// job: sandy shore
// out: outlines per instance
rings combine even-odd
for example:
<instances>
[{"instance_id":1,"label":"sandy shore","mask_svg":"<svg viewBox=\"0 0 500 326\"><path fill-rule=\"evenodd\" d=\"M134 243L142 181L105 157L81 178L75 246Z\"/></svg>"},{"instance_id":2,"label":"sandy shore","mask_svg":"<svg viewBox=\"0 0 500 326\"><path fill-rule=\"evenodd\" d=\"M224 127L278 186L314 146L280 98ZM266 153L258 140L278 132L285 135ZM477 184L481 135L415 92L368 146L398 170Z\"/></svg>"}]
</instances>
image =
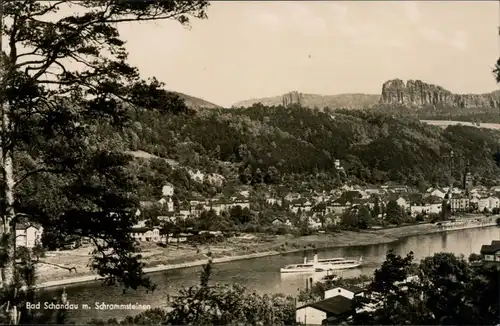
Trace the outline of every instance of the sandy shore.
<instances>
[{"instance_id":1,"label":"sandy shore","mask_svg":"<svg viewBox=\"0 0 500 326\"><path fill-rule=\"evenodd\" d=\"M484 219L479 222L474 221L477 217L466 219L467 223L449 228L440 227L435 224L422 224L357 232L351 231L343 231L339 233L307 236L302 237L282 236L251 235L232 238L219 245L215 245L196 248L183 244L166 248L152 247L144 248L143 257L146 265L145 272L152 273L167 270L199 266L207 263L206 252L212 252L214 263L220 263L261 257L301 251L305 249L317 249L364 245L373 245L392 242L404 237L471 228L484 227L496 225L494 218ZM41 265L38 271L39 288L54 287L78 283L91 282L99 279L99 277L91 273L87 266L89 258L89 248L81 248L76 250L52 253L46 258L48 262L62 265L67 267L76 266L77 272L69 274L66 270L47 265Z\"/></svg>"}]
</instances>

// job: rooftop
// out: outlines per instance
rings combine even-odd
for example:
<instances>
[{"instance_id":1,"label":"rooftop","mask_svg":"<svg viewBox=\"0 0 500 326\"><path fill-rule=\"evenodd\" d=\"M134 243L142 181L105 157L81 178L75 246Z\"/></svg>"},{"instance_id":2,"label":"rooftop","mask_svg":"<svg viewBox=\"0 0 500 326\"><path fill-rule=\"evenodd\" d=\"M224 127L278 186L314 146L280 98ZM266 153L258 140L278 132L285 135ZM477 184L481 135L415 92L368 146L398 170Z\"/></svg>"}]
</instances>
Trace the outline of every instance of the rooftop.
<instances>
[{"instance_id":1,"label":"rooftop","mask_svg":"<svg viewBox=\"0 0 500 326\"><path fill-rule=\"evenodd\" d=\"M339 315L348 312L352 307L352 300L342 296L335 296L330 298L310 304L308 304L296 309L299 309L307 307L311 307L316 309L330 314L334 314Z\"/></svg>"}]
</instances>

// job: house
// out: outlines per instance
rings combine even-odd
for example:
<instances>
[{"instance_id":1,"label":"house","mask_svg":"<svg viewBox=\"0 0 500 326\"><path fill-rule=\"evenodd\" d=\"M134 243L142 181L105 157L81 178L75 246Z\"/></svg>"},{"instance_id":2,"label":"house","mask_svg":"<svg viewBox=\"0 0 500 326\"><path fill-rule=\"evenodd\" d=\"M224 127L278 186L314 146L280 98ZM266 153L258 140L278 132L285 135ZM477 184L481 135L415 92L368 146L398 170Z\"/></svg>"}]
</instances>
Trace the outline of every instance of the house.
<instances>
[{"instance_id":1,"label":"house","mask_svg":"<svg viewBox=\"0 0 500 326\"><path fill-rule=\"evenodd\" d=\"M192 180L199 182L203 182L204 180L205 175L198 170L195 172L194 172L190 170L188 172Z\"/></svg>"},{"instance_id":2,"label":"house","mask_svg":"<svg viewBox=\"0 0 500 326\"><path fill-rule=\"evenodd\" d=\"M285 200L289 202L296 200L302 197L301 196L301 195L297 193L289 193L285 196Z\"/></svg>"},{"instance_id":3,"label":"house","mask_svg":"<svg viewBox=\"0 0 500 326\"><path fill-rule=\"evenodd\" d=\"M271 224L277 226L286 226L291 227L292 225L292 224L289 219L286 219L286 220L282 218L276 218L272 220Z\"/></svg>"},{"instance_id":4,"label":"house","mask_svg":"<svg viewBox=\"0 0 500 326\"><path fill-rule=\"evenodd\" d=\"M494 196L489 196L488 198L489 204L489 208L492 209L496 208L500 208L500 199Z\"/></svg>"},{"instance_id":5,"label":"house","mask_svg":"<svg viewBox=\"0 0 500 326\"><path fill-rule=\"evenodd\" d=\"M35 224L25 223L17 223L16 226L16 246L21 247L34 248L37 244L41 244L41 239L43 231L43 227Z\"/></svg>"},{"instance_id":6,"label":"house","mask_svg":"<svg viewBox=\"0 0 500 326\"><path fill-rule=\"evenodd\" d=\"M396 201L398 205L406 210L408 210L410 208L410 204L405 198L401 197L399 197Z\"/></svg>"},{"instance_id":7,"label":"house","mask_svg":"<svg viewBox=\"0 0 500 326\"><path fill-rule=\"evenodd\" d=\"M388 191L393 193L397 193L408 192L408 187L404 185L390 184L389 185L383 186L382 187L386 189Z\"/></svg>"},{"instance_id":8,"label":"house","mask_svg":"<svg viewBox=\"0 0 500 326\"><path fill-rule=\"evenodd\" d=\"M311 216L308 216L306 217L308 226L312 229L318 229L322 227L323 226L321 222Z\"/></svg>"},{"instance_id":9,"label":"house","mask_svg":"<svg viewBox=\"0 0 500 326\"><path fill-rule=\"evenodd\" d=\"M132 228L142 228L146 227L146 220L142 220L138 221L134 226L133 224Z\"/></svg>"},{"instance_id":10,"label":"house","mask_svg":"<svg viewBox=\"0 0 500 326\"><path fill-rule=\"evenodd\" d=\"M486 198L479 198L477 202L479 212L483 212L485 209L489 209L489 200Z\"/></svg>"},{"instance_id":11,"label":"house","mask_svg":"<svg viewBox=\"0 0 500 326\"><path fill-rule=\"evenodd\" d=\"M341 223L341 216L337 215L330 215L325 218L325 225L337 225Z\"/></svg>"},{"instance_id":12,"label":"house","mask_svg":"<svg viewBox=\"0 0 500 326\"><path fill-rule=\"evenodd\" d=\"M172 184L168 183L162 187L162 196L165 197L172 197L174 194L174 186Z\"/></svg>"},{"instance_id":13,"label":"house","mask_svg":"<svg viewBox=\"0 0 500 326\"><path fill-rule=\"evenodd\" d=\"M351 203L349 202L345 202L341 200L338 199L332 202L331 202L326 205L326 214L332 213L336 214L340 214L339 215L343 213L351 207Z\"/></svg>"},{"instance_id":14,"label":"house","mask_svg":"<svg viewBox=\"0 0 500 326\"><path fill-rule=\"evenodd\" d=\"M161 237L159 228L153 227L154 228L144 227L139 227L135 228L132 228L131 233L132 238L133 238L138 241L143 242L159 242L161 241Z\"/></svg>"},{"instance_id":15,"label":"house","mask_svg":"<svg viewBox=\"0 0 500 326\"><path fill-rule=\"evenodd\" d=\"M231 208L238 206L239 206L243 209L245 208L250 209L250 203L248 200L244 199L236 199L236 200L228 205L228 209Z\"/></svg>"},{"instance_id":16,"label":"house","mask_svg":"<svg viewBox=\"0 0 500 326\"><path fill-rule=\"evenodd\" d=\"M301 198L296 200L291 203L291 211L294 213L298 213L299 209L302 212L306 212L311 211L312 207L312 203L308 200L305 198Z\"/></svg>"},{"instance_id":17,"label":"house","mask_svg":"<svg viewBox=\"0 0 500 326\"><path fill-rule=\"evenodd\" d=\"M343 287L336 287L332 289L325 291L324 295L325 299L327 299L339 295L347 298L352 300L355 297L353 296L362 295L364 291L362 288L354 286L347 286Z\"/></svg>"},{"instance_id":18,"label":"house","mask_svg":"<svg viewBox=\"0 0 500 326\"><path fill-rule=\"evenodd\" d=\"M282 201L283 200L272 197L266 197L266 203L269 205L275 205L282 206Z\"/></svg>"},{"instance_id":19,"label":"house","mask_svg":"<svg viewBox=\"0 0 500 326\"><path fill-rule=\"evenodd\" d=\"M500 263L500 241L491 241L493 242L489 245L484 245L481 247L480 254L483 255L483 262L486 263Z\"/></svg>"},{"instance_id":20,"label":"house","mask_svg":"<svg viewBox=\"0 0 500 326\"><path fill-rule=\"evenodd\" d=\"M173 201L171 197L168 197L168 199L163 198L158 201L161 205L166 205L167 211L170 212L174 212L175 210Z\"/></svg>"},{"instance_id":21,"label":"house","mask_svg":"<svg viewBox=\"0 0 500 326\"><path fill-rule=\"evenodd\" d=\"M191 211L190 213L189 209L183 209L179 210L179 215L183 216L185 218L189 217L191 215Z\"/></svg>"},{"instance_id":22,"label":"house","mask_svg":"<svg viewBox=\"0 0 500 326\"><path fill-rule=\"evenodd\" d=\"M363 191L367 194L372 195L379 195L384 193L386 192L382 189L374 187L369 187L371 188L367 188Z\"/></svg>"},{"instance_id":23,"label":"house","mask_svg":"<svg viewBox=\"0 0 500 326\"><path fill-rule=\"evenodd\" d=\"M450 199L450 203L451 211L454 212L463 212L469 209L470 205L470 199L464 196L455 196Z\"/></svg>"},{"instance_id":24,"label":"house","mask_svg":"<svg viewBox=\"0 0 500 326\"><path fill-rule=\"evenodd\" d=\"M341 295L332 297L296 308L296 322L307 325L321 325L324 319L335 317L342 318L351 315L352 311L352 300Z\"/></svg>"},{"instance_id":25,"label":"house","mask_svg":"<svg viewBox=\"0 0 500 326\"><path fill-rule=\"evenodd\" d=\"M240 191L239 194L244 197L247 198L250 196L250 191L246 190L242 190L244 191Z\"/></svg>"},{"instance_id":26,"label":"house","mask_svg":"<svg viewBox=\"0 0 500 326\"><path fill-rule=\"evenodd\" d=\"M413 217L419 214L437 214L441 212L442 204L438 203L433 203L435 204L415 205L411 206L410 209L410 213Z\"/></svg>"},{"instance_id":27,"label":"house","mask_svg":"<svg viewBox=\"0 0 500 326\"><path fill-rule=\"evenodd\" d=\"M429 193L431 196L435 196L440 198L443 199L445 198L446 194L447 193L443 190L439 189L435 189L433 190Z\"/></svg>"}]
</instances>

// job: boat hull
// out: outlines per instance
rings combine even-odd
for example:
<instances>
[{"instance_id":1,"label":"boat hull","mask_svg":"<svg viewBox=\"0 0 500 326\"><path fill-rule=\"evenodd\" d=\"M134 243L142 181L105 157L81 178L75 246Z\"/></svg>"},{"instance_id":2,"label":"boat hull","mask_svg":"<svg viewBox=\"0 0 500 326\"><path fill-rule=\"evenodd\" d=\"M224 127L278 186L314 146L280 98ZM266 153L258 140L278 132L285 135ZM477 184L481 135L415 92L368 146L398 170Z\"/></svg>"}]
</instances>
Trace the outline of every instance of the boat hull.
<instances>
[{"instance_id":1,"label":"boat hull","mask_svg":"<svg viewBox=\"0 0 500 326\"><path fill-rule=\"evenodd\" d=\"M280 271L282 273L296 273L294 274L303 273L314 273L316 271L313 267L313 269L291 269L281 268Z\"/></svg>"},{"instance_id":2,"label":"boat hull","mask_svg":"<svg viewBox=\"0 0 500 326\"><path fill-rule=\"evenodd\" d=\"M280 271L282 273L318 273L331 271L333 270L330 266L322 265L320 266L316 266L313 268L306 268L308 269L302 268L296 268L298 269L292 268L281 268Z\"/></svg>"},{"instance_id":3,"label":"boat hull","mask_svg":"<svg viewBox=\"0 0 500 326\"><path fill-rule=\"evenodd\" d=\"M327 270L335 270L352 269L357 268L362 265L360 264L362 263L352 263L354 264L337 265L329 264L325 264L324 267Z\"/></svg>"}]
</instances>

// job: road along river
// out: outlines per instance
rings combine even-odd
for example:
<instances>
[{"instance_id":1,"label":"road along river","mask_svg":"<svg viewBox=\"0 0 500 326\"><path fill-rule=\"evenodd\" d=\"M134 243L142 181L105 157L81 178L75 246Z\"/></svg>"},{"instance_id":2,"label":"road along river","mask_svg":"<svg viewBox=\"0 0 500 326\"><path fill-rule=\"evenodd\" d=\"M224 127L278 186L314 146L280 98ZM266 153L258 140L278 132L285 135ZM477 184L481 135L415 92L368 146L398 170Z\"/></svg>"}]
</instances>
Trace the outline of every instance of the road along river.
<instances>
[{"instance_id":1,"label":"road along river","mask_svg":"<svg viewBox=\"0 0 500 326\"><path fill-rule=\"evenodd\" d=\"M143 290L135 291L129 290L124 294L120 288L103 286L98 282L80 284L66 287L66 292L70 303L78 305L77 309L69 311L69 318L76 323L84 323L93 318L109 319L114 317L121 319L128 315L135 315L148 305L152 307L166 306L168 296L177 294L180 288L198 284L201 266L181 269L164 271L150 275L158 287L156 291L147 293ZM355 246L323 250L319 252L320 258L335 257L358 258L363 255L363 266L357 269L347 270L338 274L345 277L354 277L363 274L370 274L384 261L387 250L394 249L397 254L404 255L413 250L417 260L438 252L451 252L457 254L463 254L467 257L472 252L478 253L483 244L488 244L493 240L500 240L500 228L493 226L413 236L401 239L393 243L364 246ZM279 269L287 264L300 263L303 259L303 253L297 252L278 256L264 257L218 264L214 265L212 281L222 283L237 283L261 293L283 293L293 295L297 294L299 288L304 288L307 276L291 275L281 276ZM124 310L105 308L101 303L125 305L136 304L143 306L130 306ZM63 292L61 288L45 290L52 295ZM82 309L83 304L88 304L87 309ZM96 303L100 304L102 309L96 308ZM313 253L309 253L310 259Z\"/></svg>"}]
</instances>

